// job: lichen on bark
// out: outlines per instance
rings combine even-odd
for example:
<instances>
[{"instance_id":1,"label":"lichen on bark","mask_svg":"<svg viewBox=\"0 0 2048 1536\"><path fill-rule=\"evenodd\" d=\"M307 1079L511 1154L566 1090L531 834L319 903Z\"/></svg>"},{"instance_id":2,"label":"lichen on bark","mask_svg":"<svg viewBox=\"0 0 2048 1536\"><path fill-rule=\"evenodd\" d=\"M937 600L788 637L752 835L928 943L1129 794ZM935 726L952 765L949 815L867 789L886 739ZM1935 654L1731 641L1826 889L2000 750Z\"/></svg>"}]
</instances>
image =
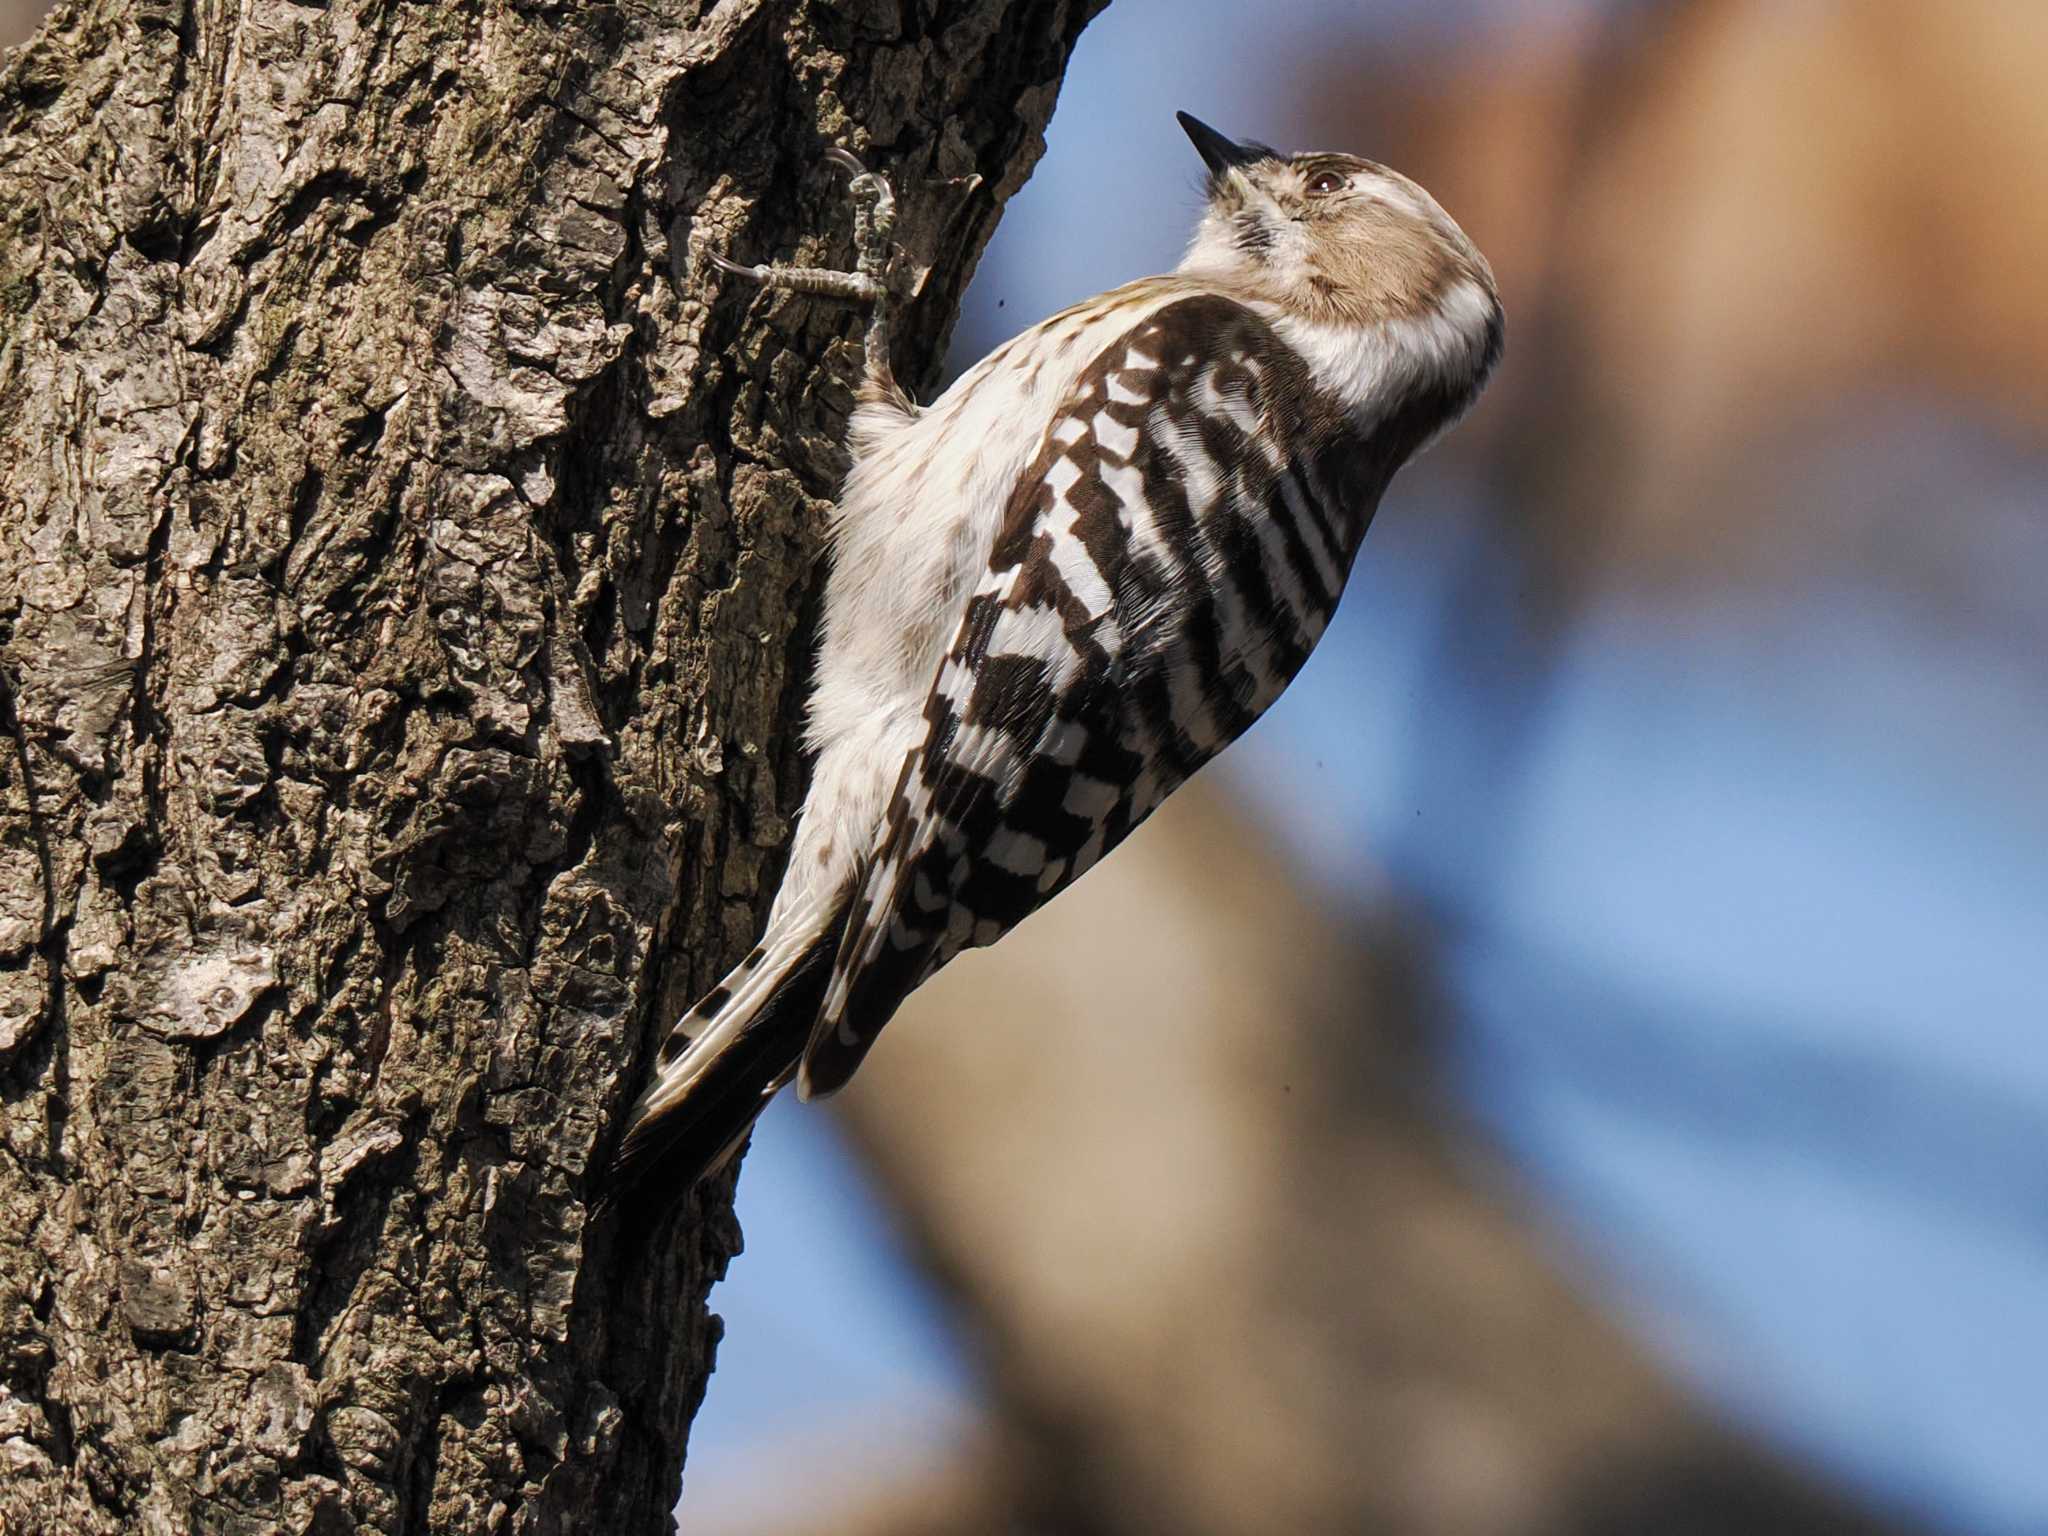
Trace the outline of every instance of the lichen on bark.
<instances>
[{"instance_id":1,"label":"lichen on bark","mask_svg":"<svg viewBox=\"0 0 2048 1536\"><path fill-rule=\"evenodd\" d=\"M844 261L850 227L824 145L846 143L896 176L910 296L898 334L898 369L928 376L973 260L1036 153L1069 50L1099 0L739 0L570 5L71 0L0 66L0 1085L0 1531L634 1531L666 1528L685 1437L719 1333L704 1296L739 1241L726 1182L653 1232L590 1223L605 1156L660 1025L750 943L776 873L803 777L794 734L823 511L835 485L859 319L816 303L720 291L699 252Z\"/></svg>"}]
</instances>

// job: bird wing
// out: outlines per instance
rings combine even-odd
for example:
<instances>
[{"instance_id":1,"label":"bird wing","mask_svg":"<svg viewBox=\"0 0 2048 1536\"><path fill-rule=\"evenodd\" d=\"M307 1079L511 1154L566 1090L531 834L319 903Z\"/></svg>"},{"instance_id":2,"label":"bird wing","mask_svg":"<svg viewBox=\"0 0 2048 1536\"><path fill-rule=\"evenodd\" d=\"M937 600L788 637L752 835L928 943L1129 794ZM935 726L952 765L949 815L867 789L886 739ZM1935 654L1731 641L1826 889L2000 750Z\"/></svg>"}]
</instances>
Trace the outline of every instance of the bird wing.
<instances>
[{"instance_id":1,"label":"bird wing","mask_svg":"<svg viewBox=\"0 0 2048 1536\"><path fill-rule=\"evenodd\" d=\"M925 742L907 758L855 900L799 1079L806 1098L842 1086L903 997L965 947L991 943L1093 864L1185 779L1250 724L1293 676L1327 623L1355 550L1316 472L1320 448L1338 436L1338 413L1316 394L1300 359L1249 308L1207 294L1168 304L1108 345L1052 417L1039 454L1014 489L988 565L927 699Z\"/></svg>"}]
</instances>

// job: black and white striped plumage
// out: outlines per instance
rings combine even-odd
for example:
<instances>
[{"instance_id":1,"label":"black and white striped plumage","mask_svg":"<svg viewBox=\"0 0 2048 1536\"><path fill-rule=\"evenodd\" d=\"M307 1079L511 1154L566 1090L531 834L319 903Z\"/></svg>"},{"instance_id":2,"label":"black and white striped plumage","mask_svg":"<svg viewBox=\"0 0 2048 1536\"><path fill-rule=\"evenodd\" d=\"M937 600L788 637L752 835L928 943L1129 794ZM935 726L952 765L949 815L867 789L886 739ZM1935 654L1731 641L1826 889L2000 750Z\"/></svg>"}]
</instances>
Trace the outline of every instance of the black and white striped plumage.
<instances>
[{"instance_id":1,"label":"black and white striped plumage","mask_svg":"<svg viewBox=\"0 0 2048 1536\"><path fill-rule=\"evenodd\" d=\"M809 729L818 764L764 943L676 1028L630 1126L624 1155L637 1174L665 1166L680 1186L722 1156L792 1074L806 1097L841 1087L905 996L965 948L991 943L1089 868L1278 697L1324 632L1381 493L1398 467L1474 399L1500 350L1500 308L1487 264L1424 191L1382 167L1340 155L1281 157L1184 120L1212 170L1207 214L1183 267L1084 303L1004 345L922 412L902 400L879 357L850 428L855 463L842 498Z\"/></svg>"}]
</instances>

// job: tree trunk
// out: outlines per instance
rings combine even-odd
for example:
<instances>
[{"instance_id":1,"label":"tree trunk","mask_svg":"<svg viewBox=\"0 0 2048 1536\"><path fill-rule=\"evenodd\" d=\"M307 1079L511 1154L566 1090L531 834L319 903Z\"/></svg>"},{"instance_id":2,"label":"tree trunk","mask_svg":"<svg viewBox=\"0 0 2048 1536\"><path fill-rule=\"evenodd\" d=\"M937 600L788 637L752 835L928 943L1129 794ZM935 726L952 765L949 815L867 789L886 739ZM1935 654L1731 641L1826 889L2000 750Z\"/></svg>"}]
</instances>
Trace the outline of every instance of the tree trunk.
<instances>
[{"instance_id":1,"label":"tree trunk","mask_svg":"<svg viewBox=\"0 0 2048 1536\"><path fill-rule=\"evenodd\" d=\"M710 282L701 250L846 262L851 248L842 181L820 150L844 142L897 177L910 287L897 365L927 375L996 213L1034 159L1069 49L1101 0L665 0L589 6L72 0L0 68L0 1089L0 1532L631 1532L667 1529L686 1433L719 1333L704 1297L738 1243L728 1180L652 1233L587 1219L613 1138L661 1026L753 940L803 778L795 737L822 514L833 487L861 320L839 308Z\"/></svg>"}]
</instances>

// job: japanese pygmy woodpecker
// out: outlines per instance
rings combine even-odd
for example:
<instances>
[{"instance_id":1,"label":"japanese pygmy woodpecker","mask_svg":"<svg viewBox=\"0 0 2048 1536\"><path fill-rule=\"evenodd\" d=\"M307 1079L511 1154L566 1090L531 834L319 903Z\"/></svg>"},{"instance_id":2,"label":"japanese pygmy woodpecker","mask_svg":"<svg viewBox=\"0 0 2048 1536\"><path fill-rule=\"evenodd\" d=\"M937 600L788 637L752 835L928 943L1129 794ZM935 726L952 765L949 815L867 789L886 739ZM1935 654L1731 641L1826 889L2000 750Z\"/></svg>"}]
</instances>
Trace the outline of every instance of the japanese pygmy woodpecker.
<instances>
[{"instance_id":1,"label":"japanese pygmy woodpecker","mask_svg":"<svg viewBox=\"0 0 2048 1536\"><path fill-rule=\"evenodd\" d=\"M906 996L965 948L991 944L1084 873L1278 698L1326 629L1379 499L1397 469L1472 404L1502 350L1502 310L1490 265L1427 191L1387 167L1340 153L1291 155L1229 139L1183 113L1180 120L1208 167L1206 208L1181 265L1078 304L1003 344L921 410L893 382L885 334L894 198L887 181L834 152L855 175L859 271L715 265L765 285L872 304L864 382L848 426L852 463L836 513L806 740L816 762L785 873L761 944L672 1029L622 1145L623 1170L681 1191L730 1153L774 1093L793 1078L805 1098L843 1086Z\"/></svg>"}]
</instances>

